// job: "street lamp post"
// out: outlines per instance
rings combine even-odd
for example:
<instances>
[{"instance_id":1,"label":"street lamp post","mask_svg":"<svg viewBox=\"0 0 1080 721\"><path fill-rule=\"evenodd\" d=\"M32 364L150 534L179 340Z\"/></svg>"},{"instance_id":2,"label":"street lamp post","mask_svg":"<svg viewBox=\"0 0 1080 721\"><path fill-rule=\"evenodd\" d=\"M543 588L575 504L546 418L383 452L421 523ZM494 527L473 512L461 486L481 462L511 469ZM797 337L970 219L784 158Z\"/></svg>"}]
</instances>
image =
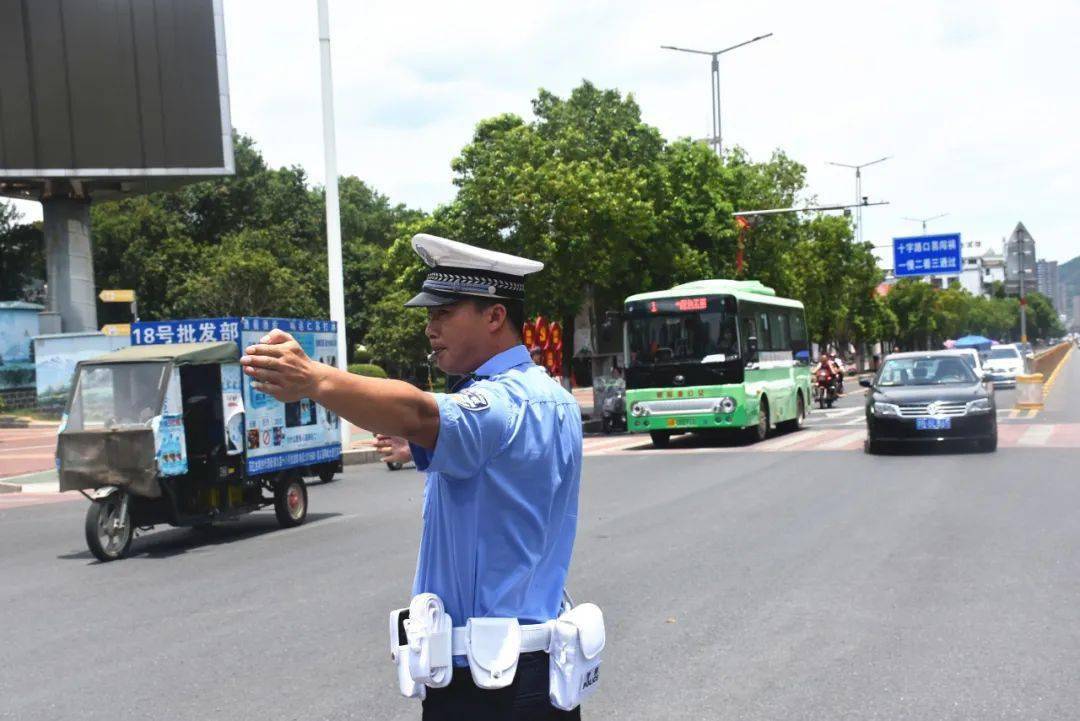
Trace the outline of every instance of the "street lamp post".
<instances>
[{"instance_id":1,"label":"street lamp post","mask_svg":"<svg viewBox=\"0 0 1080 721\"><path fill-rule=\"evenodd\" d=\"M948 213L945 213L926 218L918 218L904 217L903 220L920 223L922 228L922 234L927 235L927 223L936 220L946 217L950 214Z\"/></svg>"},{"instance_id":2,"label":"street lamp post","mask_svg":"<svg viewBox=\"0 0 1080 721\"><path fill-rule=\"evenodd\" d=\"M318 0L318 25L321 61L321 81L322 111L325 171L325 202L327 237L329 298L331 319L337 323L336 366L342 370L347 370L346 325L344 306L343 273L336 150L328 7L327 0ZM349 423L339 418L342 449L347 449L350 442Z\"/></svg>"},{"instance_id":3,"label":"street lamp post","mask_svg":"<svg viewBox=\"0 0 1080 721\"><path fill-rule=\"evenodd\" d=\"M892 155L883 157L866 163L855 165L829 161L828 164L839 167L843 167L855 170L855 183L856 225L855 240L860 243L863 242L863 232L862 213L861 208L863 204L863 199L861 183L861 169L891 159Z\"/></svg>"},{"instance_id":4,"label":"street lamp post","mask_svg":"<svg viewBox=\"0 0 1080 721\"><path fill-rule=\"evenodd\" d=\"M718 156L722 156L722 145L720 99L719 56L730 51L772 36L772 32L717 51L705 51L664 45L660 48L676 51L711 56L711 78L712 124L711 135L707 140L714 148Z\"/></svg>"}]
</instances>

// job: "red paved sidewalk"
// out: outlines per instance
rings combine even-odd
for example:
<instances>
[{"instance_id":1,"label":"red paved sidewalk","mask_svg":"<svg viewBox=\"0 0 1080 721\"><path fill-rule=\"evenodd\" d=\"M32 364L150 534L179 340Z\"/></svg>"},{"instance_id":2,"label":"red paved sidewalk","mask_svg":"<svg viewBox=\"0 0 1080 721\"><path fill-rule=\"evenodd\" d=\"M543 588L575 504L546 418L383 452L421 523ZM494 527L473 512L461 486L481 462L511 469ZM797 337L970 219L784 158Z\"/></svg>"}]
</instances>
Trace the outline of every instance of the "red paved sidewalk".
<instances>
[{"instance_id":1,"label":"red paved sidewalk","mask_svg":"<svg viewBox=\"0 0 1080 721\"><path fill-rule=\"evenodd\" d=\"M53 468L56 443L56 424L32 426L27 428L0 428L0 479Z\"/></svg>"}]
</instances>

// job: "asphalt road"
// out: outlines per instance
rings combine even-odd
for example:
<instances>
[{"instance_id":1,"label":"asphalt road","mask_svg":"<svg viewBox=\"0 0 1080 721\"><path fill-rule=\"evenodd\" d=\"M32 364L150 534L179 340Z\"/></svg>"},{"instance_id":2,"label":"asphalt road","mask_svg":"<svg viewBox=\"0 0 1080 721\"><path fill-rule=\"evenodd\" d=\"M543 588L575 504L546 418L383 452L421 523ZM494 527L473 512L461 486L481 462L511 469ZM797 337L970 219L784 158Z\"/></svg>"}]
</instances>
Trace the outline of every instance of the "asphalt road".
<instances>
[{"instance_id":1,"label":"asphalt road","mask_svg":"<svg viewBox=\"0 0 1080 721\"><path fill-rule=\"evenodd\" d=\"M1074 354L1038 417L1000 417L1018 440L992 454L941 452L868 457L848 443L791 450L792 435L756 447L675 440L675 454L631 447L587 457L570 589L577 599L600 603L608 621L609 642L600 689L584 716L609 719L1072 719L1080 692L1080 482L1080 447L1046 440L1079 437L1080 363ZM312 490L310 522L281 532L268 512L204 534L178 529L158 530L135 540L132 558L112 564L96 564L83 546L81 501L0 509L0 719L72 719L418 719L418 706L396 695L385 639L387 610L407 603L419 532L422 477L369 465ZM835 414L815 413L803 434L856 432L860 392L851 388Z\"/></svg>"}]
</instances>

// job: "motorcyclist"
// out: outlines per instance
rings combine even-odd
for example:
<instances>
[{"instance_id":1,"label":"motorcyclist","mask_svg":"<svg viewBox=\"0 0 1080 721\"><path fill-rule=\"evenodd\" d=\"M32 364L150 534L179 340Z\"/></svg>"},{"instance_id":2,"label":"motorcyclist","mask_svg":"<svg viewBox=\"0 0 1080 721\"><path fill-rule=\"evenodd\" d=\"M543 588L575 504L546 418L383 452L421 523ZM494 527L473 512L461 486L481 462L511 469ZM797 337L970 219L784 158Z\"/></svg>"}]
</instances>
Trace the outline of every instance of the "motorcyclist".
<instances>
[{"instance_id":1,"label":"motorcyclist","mask_svg":"<svg viewBox=\"0 0 1080 721\"><path fill-rule=\"evenodd\" d=\"M820 370L824 370L826 374L826 382L833 386L834 390L838 392L838 382L840 375L840 370L828 353L823 351L820 356L819 361L812 369L812 375L816 378Z\"/></svg>"},{"instance_id":2,"label":"motorcyclist","mask_svg":"<svg viewBox=\"0 0 1080 721\"><path fill-rule=\"evenodd\" d=\"M838 368L829 354L823 351L820 356L818 363L812 368L812 373L816 375L819 370L825 369L828 375L835 377L838 373Z\"/></svg>"},{"instance_id":3,"label":"motorcyclist","mask_svg":"<svg viewBox=\"0 0 1080 721\"><path fill-rule=\"evenodd\" d=\"M838 395L844 395L844 390L843 382L844 380L844 370L845 366L842 358L835 352L834 352L831 359L836 372L836 383Z\"/></svg>"}]
</instances>

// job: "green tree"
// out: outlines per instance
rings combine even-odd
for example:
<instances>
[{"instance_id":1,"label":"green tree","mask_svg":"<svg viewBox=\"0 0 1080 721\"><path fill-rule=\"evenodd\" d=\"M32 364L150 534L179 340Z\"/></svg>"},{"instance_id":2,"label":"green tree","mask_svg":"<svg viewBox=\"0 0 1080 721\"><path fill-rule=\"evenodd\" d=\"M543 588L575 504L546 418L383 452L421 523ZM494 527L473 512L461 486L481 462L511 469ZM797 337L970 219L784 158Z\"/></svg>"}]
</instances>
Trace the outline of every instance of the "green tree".
<instances>
[{"instance_id":1,"label":"green tree","mask_svg":"<svg viewBox=\"0 0 1080 721\"><path fill-rule=\"evenodd\" d=\"M43 291L45 279L44 247L40 224L20 224L20 215L13 204L0 201L0 301L11 300L43 301Z\"/></svg>"},{"instance_id":2,"label":"green tree","mask_svg":"<svg viewBox=\"0 0 1080 721\"><path fill-rule=\"evenodd\" d=\"M897 319L898 325L897 338L905 350L928 349L932 347L932 336L938 330L940 319L940 309L938 293L931 285L916 278L903 278L893 285L886 297L888 305Z\"/></svg>"},{"instance_id":3,"label":"green tree","mask_svg":"<svg viewBox=\"0 0 1080 721\"><path fill-rule=\"evenodd\" d=\"M611 90L600 90L586 81L564 100L544 90L533 103L535 122L527 123L517 116L503 115L479 123L472 139L453 164L458 192L451 212L462 229L464 240L486 247L531 257L546 263L544 272L528 279L529 310L560 319L568 337L572 337L574 318L589 294L600 308L616 306L625 296L644 287L670 283L677 260L687 258L686 248L668 238L658 242L657 195L664 191L657 166L665 145L658 131L642 122L636 101Z\"/></svg>"},{"instance_id":4,"label":"green tree","mask_svg":"<svg viewBox=\"0 0 1080 721\"><path fill-rule=\"evenodd\" d=\"M1047 339L1052 337L1064 335L1065 330L1050 300L1040 293L1035 292L1025 294L1028 306L1028 337L1039 339Z\"/></svg>"},{"instance_id":5,"label":"green tree","mask_svg":"<svg viewBox=\"0 0 1080 721\"><path fill-rule=\"evenodd\" d=\"M180 317L240 315L297 317L319 317L323 313L304 263L295 258L290 262L283 258L282 248L288 248L288 239L279 225L266 230L245 229L227 236L221 244L208 246L196 261L200 265L196 272L188 274L176 290L175 314Z\"/></svg>"}]
</instances>

